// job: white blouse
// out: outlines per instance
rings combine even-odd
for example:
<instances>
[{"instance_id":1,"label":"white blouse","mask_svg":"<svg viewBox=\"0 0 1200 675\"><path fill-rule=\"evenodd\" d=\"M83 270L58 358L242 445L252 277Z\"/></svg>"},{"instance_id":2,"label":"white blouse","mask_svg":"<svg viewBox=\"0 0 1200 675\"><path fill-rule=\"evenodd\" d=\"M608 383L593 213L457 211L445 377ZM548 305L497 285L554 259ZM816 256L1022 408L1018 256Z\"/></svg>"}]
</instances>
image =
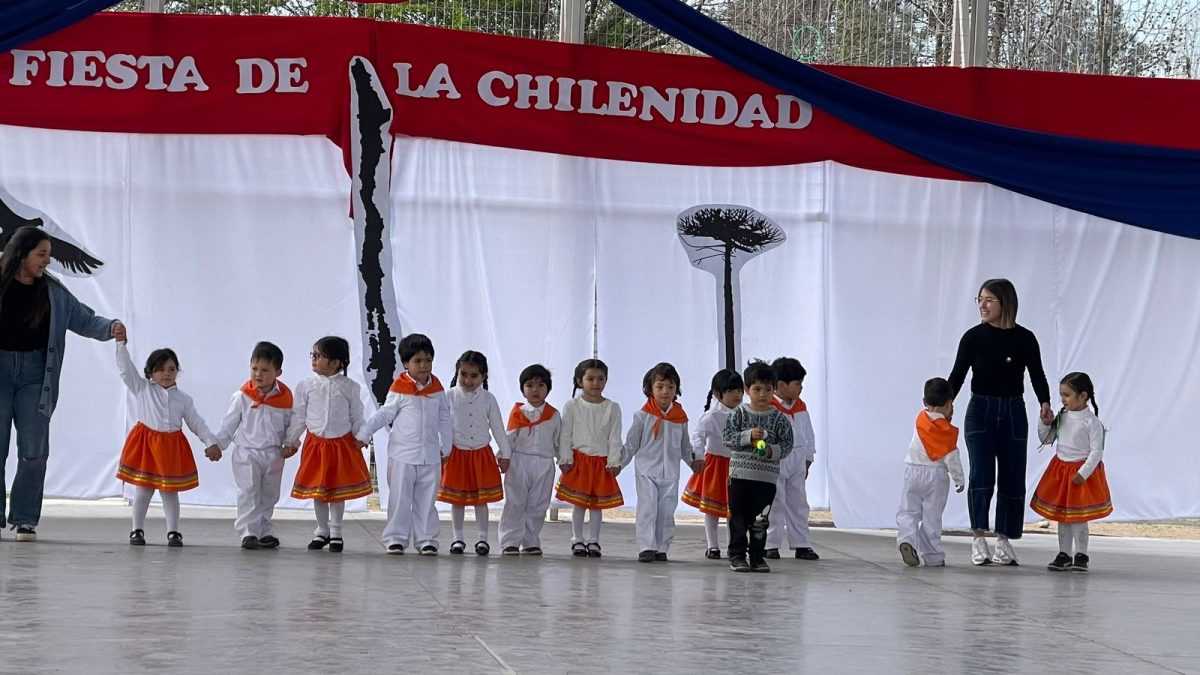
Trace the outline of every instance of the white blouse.
<instances>
[{"instance_id":1,"label":"white blouse","mask_svg":"<svg viewBox=\"0 0 1200 675\"><path fill-rule=\"evenodd\" d=\"M1064 410L1057 428L1040 423L1038 430L1039 440L1044 444L1054 443L1057 439L1056 454L1060 460L1066 462L1075 462L1085 460L1078 472L1084 479L1088 478L1102 459L1105 431L1101 422L1090 407L1077 411Z\"/></svg>"},{"instance_id":2,"label":"white blouse","mask_svg":"<svg viewBox=\"0 0 1200 675\"><path fill-rule=\"evenodd\" d=\"M133 395L135 416L138 421L152 430L166 433L180 431L184 423L207 447L216 443L216 439L196 409L192 398L177 387L164 388L147 379L133 362L125 344L117 343L116 356L118 371L126 387Z\"/></svg>"},{"instance_id":3,"label":"white blouse","mask_svg":"<svg viewBox=\"0 0 1200 675\"><path fill-rule=\"evenodd\" d=\"M495 439L499 456L506 457L510 455L504 420L497 402L493 394L481 386L469 392L457 386L448 390L447 394L452 408L453 424L453 445L464 450L471 450L488 446Z\"/></svg>"},{"instance_id":4,"label":"white blouse","mask_svg":"<svg viewBox=\"0 0 1200 675\"><path fill-rule=\"evenodd\" d=\"M361 385L338 372L331 376L315 375L302 381L293 392L294 402L291 418L285 438L287 446L296 446L305 430L320 437L330 439L338 438L348 433L357 433L363 423L364 409L360 394Z\"/></svg>"},{"instance_id":5,"label":"white blouse","mask_svg":"<svg viewBox=\"0 0 1200 675\"><path fill-rule=\"evenodd\" d=\"M693 429L691 436L692 447L696 450L702 449L705 455L709 454L725 457L731 457L731 450L722 443L722 435L728 415L735 409L726 407L719 401L714 401L714 405L708 410L703 413L698 423Z\"/></svg>"},{"instance_id":6,"label":"white blouse","mask_svg":"<svg viewBox=\"0 0 1200 675\"><path fill-rule=\"evenodd\" d=\"M562 429L560 439L560 463L572 463L572 449L578 450L588 456L606 457L608 467L620 467L623 463L623 445L621 437L621 413L619 405L614 401L606 399L600 403L589 403L580 396L567 402L562 412Z\"/></svg>"}]
</instances>

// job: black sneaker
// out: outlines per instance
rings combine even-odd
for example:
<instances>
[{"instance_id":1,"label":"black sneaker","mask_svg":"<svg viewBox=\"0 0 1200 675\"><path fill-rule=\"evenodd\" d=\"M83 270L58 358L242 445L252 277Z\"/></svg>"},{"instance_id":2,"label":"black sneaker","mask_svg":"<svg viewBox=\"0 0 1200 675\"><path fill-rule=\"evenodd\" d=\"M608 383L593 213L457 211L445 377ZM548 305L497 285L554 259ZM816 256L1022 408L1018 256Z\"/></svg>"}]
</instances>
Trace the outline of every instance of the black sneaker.
<instances>
[{"instance_id":1,"label":"black sneaker","mask_svg":"<svg viewBox=\"0 0 1200 675\"><path fill-rule=\"evenodd\" d=\"M181 533L177 531L172 531L167 533L167 546L174 548L183 547L183 538Z\"/></svg>"},{"instance_id":2,"label":"black sneaker","mask_svg":"<svg viewBox=\"0 0 1200 675\"><path fill-rule=\"evenodd\" d=\"M655 552L650 550L645 550L638 553L638 562L647 563L655 561Z\"/></svg>"},{"instance_id":3,"label":"black sneaker","mask_svg":"<svg viewBox=\"0 0 1200 675\"><path fill-rule=\"evenodd\" d=\"M329 540L329 552L334 553L339 553L344 551L344 542L342 537L331 537Z\"/></svg>"},{"instance_id":4,"label":"black sneaker","mask_svg":"<svg viewBox=\"0 0 1200 675\"><path fill-rule=\"evenodd\" d=\"M708 559L720 559L721 557L720 548L711 548L706 551L705 556Z\"/></svg>"},{"instance_id":5,"label":"black sneaker","mask_svg":"<svg viewBox=\"0 0 1200 675\"><path fill-rule=\"evenodd\" d=\"M438 556L438 550L436 546L430 545L426 545L420 549L419 554L422 556Z\"/></svg>"},{"instance_id":6,"label":"black sneaker","mask_svg":"<svg viewBox=\"0 0 1200 675\"><path fill-rule=\"evenodd\" d=\"M133 546L145 546L146 543L143 529L132 530L129 536L129 544Z\"/></svg>"},{"instance_id":7,"label":"black sneaker","mask_svg":"<svg viewBox=\"0 0 1200 675\"><path fill-rule=\"evenodd\" d=\"M660 562L668 562L668 557L666 552L656 552L655 557L655 561Z\"/></svg>"},{"instance_id":8,"label":"black sneaker","mask_svg":"<svg viewBox=\"0 0 1200 675\"><path fill-rule=\"evenodd\" d=\"M764 555L765 559L780 559L780 554L778 548L771 548L766 550Z\"/></svg>"},{"instance_id":9,"label":"black sneaker","mask_svg":"<svg viewBox=\"0 0 1200 675\"><path fill-rule=\"evenodd\" d=\"M405 551L405 547L401 544L395 543L388 546L385 552L390 555L403 555Z\"/></svg>"},{"instance_id":10,"label":"black sneaker","mask_svg":"<svg viewBox=\"0 0 1200 675\"><path fill-rule=\"evenodd\" d=\"M532 547L527 547L521 552L527 555L539 556L543 555L543 551L540 547L534 546L530 546Z\"/></svg>"},{"instance_id":11,"label":"black sneaker","mask_svg":"<svg viewBox=\"0 0 1200 675\"><path fill-rule=\"evenodd\" d=\"M751 568L747 561L744 557L735 557L730 559L730 569L735 572L750 572Z\"/></svg>"},{"instance_id":12,"label":"black sneaker","mask_svg":"<svg viewBox=\"0 0 1200 675\"><path fill-rule=\"evenodd\" d=\"M1077 553L1074 557L1073 563L1071 565L1070 570L1074 572L1088 572L1090 559L1087 554Z\"/></svg>"},{"instance_id":13,"label":"black sneaker","mask_svg":"<svg viewBox=\"0 0 1200 675\"><path fill-rule=\"evenodd\" d=\"M259 548L259 542L258 538L252 535L249 535L242 538L241 543L241 548L244 549L251 550Z\"/></svg>"},{"instance_id":14,"label":"black sneaker","mask_svg":"<svg viewBox=\"0 0 1200 675\"><path fill-rule=\"evenodd\" d=\"M18 525L16 528L16 541L21 542L31 542L36 541L37 537L35 527L30 525Z\"/></svg>"},{"instance_id":15,"label":"black sneaker","mask_svg":"<svg viewBox=\"0 0 1200 675\"><path fill-rule=\"evenodd\" d=\"M515 546L507 546L502 549L502 555L509 556L516 556L520 555L520 551L519 547Z\"/></svg>"},{"instance_id":16,"label":"black sneaker","mask_svg":"<svg viewBox=\"0 0 1200 675\"><path fill-rule=\"evenodd\" d=\"M327 536L319 535L315 535L313 539L307 544L307 549L311 551L324 549L323 548L330 543L330 538Z\"/></svg>"},{"instance_id":17,"label":"black sneaker","mask_svg":"<svg viewBox=\"0 0 1200 675\"><path fill-rule=\"evenodd\" d=\"M1064 552L1060 552L1052 562L1047 565L1047 569L1051 571L1066 571L1070 569L1072 565L1072 557Z\"/></svg>"},{"instance_id":18,"label":"black sneaker","mask_svg":"<svg viewBox=\"0 0 1200 675\"><path fill-rule=\"evenodd\" d=\"M795 558L798 559L811 561L815 561L820 559L819 555L811 548L805 547L796 549L795 554Z\"/></svg>"},{"instance_id":19,"label":"black sneaker","mask_svg":"<svg viewBox=\"0 0 1200 675\"><path fill-rule=\"evenodd\" d=\"M280 540L276 537L272 535L267 535L258 539L258 548L271 549L280 546Z\"/></svg>"},{"instance_id":20,"label":"black sneaker","mask_svg":"<svg viewBox=\"0 0 1200 675\"><path fill-rule=\"evenodd\" d=\"M752 560L749 565L750 572L761 573L768 573L771 571L769 565L763 560Z\"/></svg>"}]
</instances>

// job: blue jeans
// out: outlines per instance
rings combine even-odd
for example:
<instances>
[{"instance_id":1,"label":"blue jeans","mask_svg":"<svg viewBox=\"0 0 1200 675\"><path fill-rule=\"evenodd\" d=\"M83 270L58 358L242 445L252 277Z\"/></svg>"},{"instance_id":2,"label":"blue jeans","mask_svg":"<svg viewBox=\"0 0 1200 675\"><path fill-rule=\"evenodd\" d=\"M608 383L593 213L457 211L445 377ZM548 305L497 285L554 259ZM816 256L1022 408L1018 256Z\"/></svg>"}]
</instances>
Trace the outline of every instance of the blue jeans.
<instances>
[{"instance_id":1,"label":"blue jeans","mask_svg":"<svg viewBox=\"0 0 1200 675\"><path fill-rule=\"evenodd\" d=\"M1022 534L1025 508L1028 419L1023 400L1021 396L998 397L972 395L967 410L965 420L965 434L970 463L968 502L972 530L987 530L992 496L996 492L996 532L1011 539L1019 539Z\"/></svg>"},{"instance_id":2,"label":"blue jeans","mask_svg":"<svg viewBox=\"0 0 1200 675\"><path fill-rule=\"evenodd\" d=\"M48 448L49 419L38 410L47 365L45 350L23 352L0 351L0 488L4 486L5 463L8 457L12 427L16 427L18 458L16 475L12 485L10 510L5 521L5 492L0 489L0 525L37 525L40 518Z\"/></svg>"}]
</instances>

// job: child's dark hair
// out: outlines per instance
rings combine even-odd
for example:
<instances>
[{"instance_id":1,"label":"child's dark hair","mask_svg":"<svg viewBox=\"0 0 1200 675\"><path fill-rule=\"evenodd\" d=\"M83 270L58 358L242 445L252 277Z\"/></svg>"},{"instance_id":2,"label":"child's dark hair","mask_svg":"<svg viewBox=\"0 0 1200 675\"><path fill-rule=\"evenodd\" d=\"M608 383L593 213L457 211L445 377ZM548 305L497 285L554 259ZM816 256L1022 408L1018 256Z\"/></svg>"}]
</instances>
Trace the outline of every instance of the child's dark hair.
<instances>
[{"instance_id":1,"label":"child's dark hair","mask_svg":"<svg viewBox=\"0 0 1200 675\"><path fill-rule=\"evenodd\" d=\"M1097 417L1099 412L1095 396L1094 387L1090 376L1082 372L1070 372L1061 379L1060 384L1064 384L1077 394L1081 394L1086 393Z\"/></svg>"},{"instance_id":2,"label":"child's dark hair","mask_svg":"<svg viewBox=\"0 0 1200 675\"><path fill-rule=\"evenodd\" d=\"M482 376L482 387L486 390L488 387L488 368L486 356L480 352L468 350L461 355L455 364L454 371L450 384L451 387L456 387L458 371L463 364L467 364L476 366Z\"/></svg>"},{"instance_id":3,"label":"child's dark hair","mask_svg":"<svg viewBox=\"0 0 1200 675\"><path fill-rule=\"evenodd\" d=\"M423 351L428 353L432 359L435 355L433 346L431 341L427 336L417 333L413 333L402 338L399 344L398 349L402 364L406 364L418 353Z\"/></svg>"},{"instance_id":4,"label":"child's dark hair","mask_svg":"<svg viewBox=\"0 0 1200 675\"><path fill-rule=\"evenodd\" d=\"M797 381L803 381L807 373L805 369L797 359L790 357L781 357L774 360L770 365L775 372L778 381L788 382Z\"/></svg>"},{"instance_id":5,"label":"child's dark hair","mask_svg":"<svg viewBox=\"0 0 1200 675\"><path fill-rule=\"evenodd\" d=\"M349 344L346 339L336 336L325 336L315 342L314 346L314 350L328 359L340 361L343 376L348 373L348 365L350 358Z\"/></svg>"},{"instance_id":6,"label":"child's dark hair","mask_svg":"<svg viewBox=\"0 0 1200 675\"><path fill-rule=\"evenodd\" d=\"M773 388L779 380L777 376L776 372L772 366L761 360L757 359L749 362L743 373L744 386L749 387L755 384L766 384Z\"/></svg>"},{"instance_id":7,"label":"child's dark hair","mask_svg":"<svg viewBox=\"0 0 1200 675\"><path fill-rule=\"evenodd\" d=\"M940 377L936 377L926 381L924 386L923 401L926 406L935 407L943 406L954 398L954 394L953 389L946 379Z\"/></svg>"},{"instance_id":8,"label":"child's dark hair","mask_svg":"<svg viewBox=\"0 0 1200 675\"><path fill-rule=\"evenodd\" d=\"M173 362L176 366L177 370L181 370L179 359L174 351L169 348L160 348L152 351L148 357L143 371L146 379L151 379L153 373L165 367L168 362Z\"/></svg>"},{"instance_id":9,"label":"child's dark hair","mask_svg":"<svg viewBox=\"0 0 1200 675\"><path fill-rule=\"evenodd\" d=\"M724 369L717 372L713 377L704 408L706 411L710 409L714 393L721 397L728 391L743 391L745 387L742 376L732 369Z\"/></svg>"},{"instance_id":10,"label":"child's dark hair","mask_svg":"<svg viewBox=\"0 0 1200 675\"><path fill-rule=\"evenodd\" d=\"M268 362L278 370L282 369L284 357L282 350L272 342L262 341L256 344L253 348L250 361L252 363L256 361L264 361Z\"/></svg>"},{"instance_id":11,"label":"child's dark hair","mask_svg":"<svg viewBox=\"0 0 1200 675\"><path fill-rule=\"evenodd\" d=\"M552 380L550 371L541 364L534 364L523 369L519 375L519 384L522 390L526 383L535 380L540 380L546 385L548 394L552 389Z\"/></svg>"},{"instance_id":12,"label":"child's dark hair","mask_svg":"<svg viewBox=\"0 0 1200 675\"><path fill-rule=\"evenodd\" d=\"M653 381L662 380L674 383L676 386L676 398L682 394L681 387L680 377L676 369L672 364L665 362L660 362L650 369L645 375L643 379L643 393L649 398L652 394Z\"/></svg>"},{"instance_id":13,"label":"child's dark hair","mask_svg":"<svg viewBox=\"0 0 1200 675\"><path fill-rule=\"evenodd\" d=\"M587 359L582 361L576 366L573 377L573 385L572 398L581 386L581 382L587 370L592 369L601 370L607 379L608 373L608 367L601 359Z\"/></svg>"}]
</instances>

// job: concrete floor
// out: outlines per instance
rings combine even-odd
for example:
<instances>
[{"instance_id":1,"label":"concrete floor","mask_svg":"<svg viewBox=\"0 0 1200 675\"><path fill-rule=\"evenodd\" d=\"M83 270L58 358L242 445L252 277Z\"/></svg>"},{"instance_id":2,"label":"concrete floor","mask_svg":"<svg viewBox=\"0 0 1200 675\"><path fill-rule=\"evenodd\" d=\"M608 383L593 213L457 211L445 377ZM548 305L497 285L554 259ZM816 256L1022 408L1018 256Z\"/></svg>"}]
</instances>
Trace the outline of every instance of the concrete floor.
<instances>
[{"instance_id":1,"label":"concrete floor","mask_svg":"<svg viewBox=\"0 0 1200 675\"><path fill-rule=\"evenodd\" d=\"M731 573L724 561L705 561L702 527L681 524L669 563L637 564L631 523L605 523L603 559L574 559L568 553L569 523L548 523L543 534L547 557L385 556L378 541L384 522L377 513L348 516L345 553L307 552L311 523L303 513L285 513L277 525L284 547L273 551L240 551L229 509L184 508L184 549L166 549L161 511L152 508L145 549L127 546L128 507L50 503L36 543L18 543L7 530L0 541L0 634L6 638L0 666L3 673L202 672L390 672L394 671L564 673L636 672L871 673L895 672L1118 673L1200 672L1200 648L1191 619L1200 603L1196 574L1200 542L1092 538L1092 573L1049 573L1044 568L1057 549L1054 536L1028 536L1018 543L1021 568L970 567L967 538L947 537L948 568L906 568L889 534L816 529L813 536L822 561L779 560L768 575Z\"/></svg>"}]
</instances>

